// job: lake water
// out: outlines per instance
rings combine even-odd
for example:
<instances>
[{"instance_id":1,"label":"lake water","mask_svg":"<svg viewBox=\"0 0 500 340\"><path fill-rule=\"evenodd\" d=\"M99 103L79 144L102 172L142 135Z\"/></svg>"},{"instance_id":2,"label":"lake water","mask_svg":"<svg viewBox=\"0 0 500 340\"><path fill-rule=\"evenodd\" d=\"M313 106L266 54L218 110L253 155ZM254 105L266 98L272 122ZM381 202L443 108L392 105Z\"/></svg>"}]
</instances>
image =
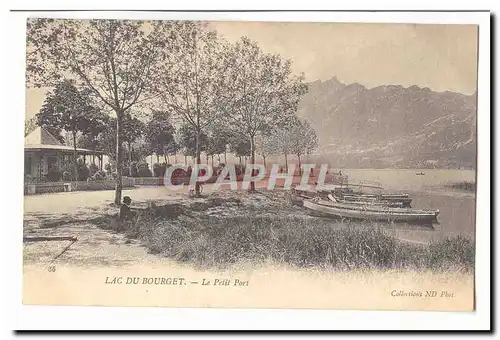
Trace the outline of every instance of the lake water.
<instances>
[{"instance_id":1,"label":"lake water","mask_svg":"<svg viewBox=\"0 0 500 340\"><path fill-rule=\"evenodd\" d=\"M379 182L387 190L394 192L406 192L413 198L412 207L423 209L439 209L440 213L438 217L439 224L435 224L432 228L401 224L388 224L383 227L391 234L401 239L417 242L428 242L452 236L462 235L475 240L475 193L445 187L447 183L464 181L475 182L475 170L469 170L404 169L400 170L386 169L382 170L374 169L342 169L342 174L349 176L349 181L368 181ZM415 175L422 172L426 175Z\"/></svg>"},{"instance_id":2,"label":"lake water","mask_svg":"<svg viewBox=\"0 0 500 340\"><path fill-rule=\"evenodd\" d=\"M348 176L350 181L370 181L379 182L385 188L399 190L421 190L426 191L443 188L447 183L452 182L466 181L475 182L475 170L469 170L412 169L342 169L342 174ZM417 173L422 173L425 175L417 175Z\"/></svg>"}]
</instances>

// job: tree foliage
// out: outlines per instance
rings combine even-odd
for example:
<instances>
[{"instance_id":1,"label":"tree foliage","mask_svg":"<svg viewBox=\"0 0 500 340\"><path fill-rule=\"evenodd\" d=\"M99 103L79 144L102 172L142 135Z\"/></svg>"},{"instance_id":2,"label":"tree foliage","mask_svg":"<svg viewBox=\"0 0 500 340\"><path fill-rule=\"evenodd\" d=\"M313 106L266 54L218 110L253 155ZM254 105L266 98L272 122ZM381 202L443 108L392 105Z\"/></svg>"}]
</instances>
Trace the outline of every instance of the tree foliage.
<instances>
[{"instance_id":1,"label":"tree foliage","mask_svg":"<svg viewBox=\"0 0 500 340\"><path fill-rule=\"evenodd\" d=\"M196 142L196 130L192 126L188 124L183 124L179 130L179 149L183 154L187 156L196 157L197 153ZM208 146L208 137L203 131L199 135L199 152L205 152Z\"/></svg>"},{"instance_id":2,"label":"tree foliage","mask_svg":"<svg viewBox=\"0 0 500 340\"><path fill-rule=\"evenodd\" d=\"M291 125L288 132L290 137L286 139L290 144L288 149L291 153L295 154L298 158L299 168L301 164L301 156L313 152L317 147L318 141L316 133L307 120L302 120L298 119L295 123Z\"/></svg>"},{"instance_id":3,"label":"tree foliage","mask_svg":"<svg viewBox=\"0 0 500 340\"><path fill-rule=\"evenodd\" d=\"M300 98L307 92L307 87L303 81L303 76L296 76L292 73L290 60L283 60L281 56L277 54L264 53L256 42L244 37L230 47L224 57L224 66L225 72L224 76L219 78L217 98L221 120L228 123L234 134L245 136L250 144L251 163L255 163L255 137L259 134L263 134L286 121L295 114ZM255 190L253 182L249 190Z\"/></svg>"},{"instance_id":4,"label":"tree foliage","mask_svg":"<svg viewBox=\"0 0 500 340\"><path fill-rule=\"evenodd\" d=\"M91 101L87 93L78 90L70 80L64 80L56 84L54 90L48 93L46 97L43 105L36 117L38 125L50 130L55 136L60 135L63 130L70 132L74 132L91 133L98 129L103 118L98 108L92 105Z\"/></svg>"},{"instance_id":5,"label":"tree foliage","mask_svg":"<svg viewBox=\"0 0 500 340\"><path fill-rule=\"evenodd\" d=\"M264 165L266 165L266 158L270 156L274 155L278 153L277 146L277 142L272 134L269 130L268 132L258 134L255 139L255 152L261 156L262 156L264 161Z\"/></svg>"},{"instance_id":6,"label":"tree foliage","mask_svg":"<svg viewBox=\"0 0 500 340\"><path fill-rule=\"evenodd\" d=\"M214 123L214 119L217 113L216 97L218 81L222 74L221 65L222 46L215 32L206 23L186 21L173 22L175 38L170 40L176 45L169 49L170 53L163 64L163 69L159 72L162 76L159 82L158 91L163 103L183 121L185 125L189 125L191 130L185 130L185 135L190 131L194 132L194 156L198 165L201 161L200 156L202 149L202 134L208 135L206 130L209 125ZM191 144L184 140L182 144L188 154L192 154ZM196 188L196 195L201 194L197 183Z\"/></svg>"},{"instance_id":7,"label":"tree foliage","mask_svg":"<svg viewBox=\"0 0 500 340\"><path fill-rule=\"evenodd\" d=\"M25 137L35 130L38 125L38 121L36 116L30 118L25 120L24 129L24 135ZM59 139L62 143L64 141L60 139ZM59 136L55 136L56 138ZM61 136L60 136L61 138L63 137Z\"/></svg>"},{"instance_id":8,"label":"tree foliage","mask_svg":"<svg viewBox=\"0 0 500 340\"><path fill-rule=\"evenodd\" d=\"M317 147L318 143L318 139L315 131L307 120L299 120L297 124L292 127L291 132L291 150L295 155L299 156L313 152Z\"/></svg>"},{"instance_id":9,"label":"tree foliage","mask_svg":"<svg viewBox=\"0 0 500 340\"><path fill-rule=\"evenodd\" d=\"M174 127L171 122L171 114L165 111L153 110L151 117L146 126L146 132L145 134L146 140L149 145L150 152L159 155L168 155L176 151L177 146L175 140L175 136L176 132Z\"/></svg>"},{"instance_id":10,"label":"tree foliage","mask_svg":"<svg viewBox=\"0 0 500 340\"><path fill-rule=\"evenodd\" d=\"M85 134L96 134L102 129L104 117L99 110L99 109L92 105L87 92L78 90L70 80L63 80L57 83L53 91L49 92L40 111L36 117L39 125L45 128L55 136L61 137L62 130L72 133L72 141L74 148L74 175L77 179L76 137L79 132Z\"/></svg>"},{"instance_id":11,"label":"tree foliage","mask_svg":"<svg viewBox=\"0 0 500 340\"><path fill-rule=\"evenodd\" d=\"M122 151L121 146L122 138L121 125L125 112L138 104L154 97L151 93L155 83L155 64L165 56L164 42L166 37L160 34L163 26L162 22L153 22L148 30L144 29L146 25L144 21L120 20L62 20L30 19L28 23L28 36L29 53L35 53L33 58L28 58L28 79L43 79L45 83L34 82L39 86L49 86L62 77L73 79L78 87L88 89L99 101L103 108L112 111L116 117L117 173L115 203L120 204L122 187L121 176Z\"/></svg>"},{"instance_id":12,"label":"tree foliage","mask_svg":"<svg viewBox=\"0 0 500 340\"><path fill-rule=\"evenodd\" d=\"M297 76L292 72L291 61L283 59L279 54L265 53L256 43L245 37L232 44L225 43L207 23L186 21L89 20L28 19L27 76L30 86L54 86L66 82L86 97L88 106L98 105L100 110L108 115L101 124L85 126L83 120L76 125L83 134L79 143L104 152L114 159L117 167L115 202L120 204L124 143L127 147L129 162L136 154L153 153L167 157L181 150L186 155L192 155L199 164L201 151L213 156L225 152L228 146L238 156L249 156L254 164L256 151L264 157L276 153L295 154L299 157L314 150L317 144L317 138L307 122L300 122L296 115L298 103L307 90L303 75ZM57 135L66 127L55 118L44 124ZM139 118L140 109L146 108L153 113L145 125ZM174 118L182 122L179 131L174 128ZM76 101L80 106L84 105L82 101Z\"/></svg>"}]
</instances>

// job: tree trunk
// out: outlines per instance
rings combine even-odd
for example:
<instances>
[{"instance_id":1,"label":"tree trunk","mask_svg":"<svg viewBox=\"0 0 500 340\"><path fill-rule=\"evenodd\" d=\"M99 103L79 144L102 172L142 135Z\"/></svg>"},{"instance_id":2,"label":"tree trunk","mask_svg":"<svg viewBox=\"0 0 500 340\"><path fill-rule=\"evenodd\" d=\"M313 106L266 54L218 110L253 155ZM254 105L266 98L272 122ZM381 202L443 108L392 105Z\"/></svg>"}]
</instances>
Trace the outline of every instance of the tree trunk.
<instances>
[{"instance_id":1,"label":"tree trunk","mask_svg":"<svg viewBox=\"0 0 500 340\"><path fill-rule=\"evenodd\" d=\"M156 158L157 162L155 163L159 163L159 156L160 155L156 154Z\"/></svg>"},{"instance_id":2,"label":"tree trunk","mask_svg":"<svg viewBox=\"0 0 500 340\"><path fill-rule=\"evenodd\" d=\"M165 154L163 155L164 157L165 164L168 164L168 160L166 155Z\"/></svg>"},{"instance_id":3,"label":"tree trunk","mask_svg":"<svg viewBox=\"0 0 500 340\"><path fill-rule=\"evenodd\" d=\"M239 156L239 164L242 165L242 156Z\"/></svg>"},{"instance_id":4,"label":"tree trunk","mask_svg":"<svg viewBox=\"0 0 500 340\"><path fill-rule=\"evenodd\" d=\"M251 163L252 167L255 163L255 155L254 142L254 138L252 135L250 138ZM249 192L255 192L255 182L251 180L250 185ZM252 169L252 175L254 175L254 169Z\"/></svg>"},{"instance_id":5,"label":"tree trunk","mask_svg":"<svg viewBox=\"0 0 500 340\"><path fill-rule=\"evenodd\" d=\"M285 166L287 173L288 171L288 165L287 158L287 154L286 153L284 154L285 158Z\"/></svg>"},{"instance_id":6,"label":"tree trunk","mask_svg":"<svg viewBox=\"0 0 500 340\"><path fill-rule=\"evenodd\" d=\"M195 164L197 169L198 168L198 165L201 164L201 155L199 143L200 136L200 132L198 128L197 127L196 134L196 160ZM199 197L200 195L200 186L198 182L199 181L196 181L195 188L195 193L196 197ZM196 169L196 171L198 171L200 170ZM198 174L199 173L195 174L198 175Z\"/></svg>"},{"instance_id":7,"label":"tree trunk","mask_svg":"<svg viewBox=\"0 0 500 340\"><path fill-rule=\"evenodd\" d=\"M224 159L226 166L227 164L227 154L225 150L224 152Z\"/></svg>"},{"instance_id":8,"label":"tree trunk","mask_svg":"<svg viewBox=\"0 0 500 340\"><path fill-rule=\"evenodd\" d=\"M266 156L263 155L263 162L265 169L266 167Z\"/></svg>"},{"instance_id":9,"label":"tree trunk","mask_svg":"<svg viewBox=\"0 0 500 340\"><path fill-rule=\"evenodd\" d=\"M132 143L128 142L128 154L129 170L129 177L132 177L132 153L131 144Z\"/></svg>"},{"instance_id":10,"label":"tree trunk","mask_svg":"<svg viewBox=\"0 0 500 340\"><path fill-rule=\"evenodd\" d=\"M214 155L211 155L211 166L213 169L214 165Z\"/></svg>"},{"instance_id":11,"label":"tree trunk","mask_svg":"<svg viewBox=\"0 0 500 340\"><path fill-rule=\"evenodd\" d=\"M120 110L116 110L117 121L116 136L116 168L117 174L116 178L115 201L115 205L120 205L121 201L122 189L122 161L123 157L122 152L122 138L121 134L123 114Z\"/></svg>"},{"instance_id":12,"label":"tree trunk","mask_svg":"<svg viewBox=\"0 0 500 340\"><path fill-rule=\"evenodd\" d=\"M187 155L184 155L185 165L187 165Z\"/></svg>"},{"instance_id":13,"label":"tree trunk","mask_svg":"<svg viewBox=\"0 0 500 340\"><path fill-rule=\"evenodd\" d=\"M302 174L301 163L300 154L297 154L298 160L299 173L300 175Z\"/></svg>"},{"instance_id":14,"label":"tree trunk","mask_svg":"<svg viewBox=\"0 0 500 340\"><path fill-rule=\"evenodd\" d=\"M74 131L72 132L73 140L73 158L74 176L74 180L77 181L78 181L78 171L77 156L77 152L76 135L76 131Z\"/></svg>"}]
</instances>

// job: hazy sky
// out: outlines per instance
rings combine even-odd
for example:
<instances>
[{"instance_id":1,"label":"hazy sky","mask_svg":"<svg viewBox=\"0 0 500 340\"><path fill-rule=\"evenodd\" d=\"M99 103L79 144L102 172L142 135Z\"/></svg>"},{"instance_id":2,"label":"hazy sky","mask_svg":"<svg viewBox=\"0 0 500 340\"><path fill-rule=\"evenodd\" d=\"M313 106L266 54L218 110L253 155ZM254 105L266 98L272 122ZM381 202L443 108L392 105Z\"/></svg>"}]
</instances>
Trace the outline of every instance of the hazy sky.
<instances>
[{"instance_id":1,"label":"hazy sky","mask_svg":"<svg viewBox=\"0 0 500 340\"><path fill-rule=\"evenodd\" d=\"M293 70L298 73L304 72L307 81L326 80L336 76L342 82L347 84L357 82L369 88L381 85L395 85L428 87L435 91L450 91L471 94L476 90L477 68L477 26L471 25L366 24L340 23L281 23L259 22L212 22L213 27L230 41L234 41L245 35L258 42L264 51L280 53L284 57L293 60ZM43 102L45 90L27 89L27 115L31 116L39 110Z\"/></svg>"},{"instance_id":2,"label":"hazy sky","mask_svg":"<svg viewBox=\"0 0 500 340\"><path fill-rule=\"evenodd\" d=\"M469 94L476 90L477 65L477 25L426 25L404 24L363 24L341 23L306 23L222 22L213 24L219 33L233 41L244 35L259 42L264 50L278 53L293 60L294 70L298 72L304 72L308 81L325 80L335 76L344 83L358 82L368 87L391 84L407 86L416 85L438 91L451 91Z\"/></svg>"}]
</instances>

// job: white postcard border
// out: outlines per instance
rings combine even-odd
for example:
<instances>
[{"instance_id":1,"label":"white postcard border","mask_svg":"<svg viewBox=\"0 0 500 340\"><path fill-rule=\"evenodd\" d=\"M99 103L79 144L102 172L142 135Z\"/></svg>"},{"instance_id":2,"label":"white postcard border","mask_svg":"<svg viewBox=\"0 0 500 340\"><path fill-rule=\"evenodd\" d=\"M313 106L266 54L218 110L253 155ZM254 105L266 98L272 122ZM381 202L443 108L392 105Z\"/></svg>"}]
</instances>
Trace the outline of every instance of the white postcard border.
<instances>
[{"instance_id":1,"label":"white postcard border","mask_svg":"<svg viewBox=\"0 0 500 340\"><path fill-rule=\"evenodd\" d=\"M12 327L19 329L186 329L360 329L412 329L416 327L424 329L456 329L487 328L489 324L490 278L490 22L489 13L426 13L371 12L271 13L235 13L97 12L68 12L46 13L10 12L8 20L8 35L6 50L8 66L6 77L7 82L4 118L4 159L8 160L3 167L11 172L4 173L5 183L8 200L4 202L6 217L4 221L4 250L9 265L4 275L8 301L12 309L7 309ZM441 312L409 312L345 311L257 310L154 308L76 307L25 306L21 305L22 279L22 219L23 197L21 189L22 180L22 157L25 98L25 19L29 16L43 16L73 18L119 18L241 20L369 22L455 23L480 24L478 92L478 163L476 237L476 312L471 313Z\"/></svg>"}]
</instances>

